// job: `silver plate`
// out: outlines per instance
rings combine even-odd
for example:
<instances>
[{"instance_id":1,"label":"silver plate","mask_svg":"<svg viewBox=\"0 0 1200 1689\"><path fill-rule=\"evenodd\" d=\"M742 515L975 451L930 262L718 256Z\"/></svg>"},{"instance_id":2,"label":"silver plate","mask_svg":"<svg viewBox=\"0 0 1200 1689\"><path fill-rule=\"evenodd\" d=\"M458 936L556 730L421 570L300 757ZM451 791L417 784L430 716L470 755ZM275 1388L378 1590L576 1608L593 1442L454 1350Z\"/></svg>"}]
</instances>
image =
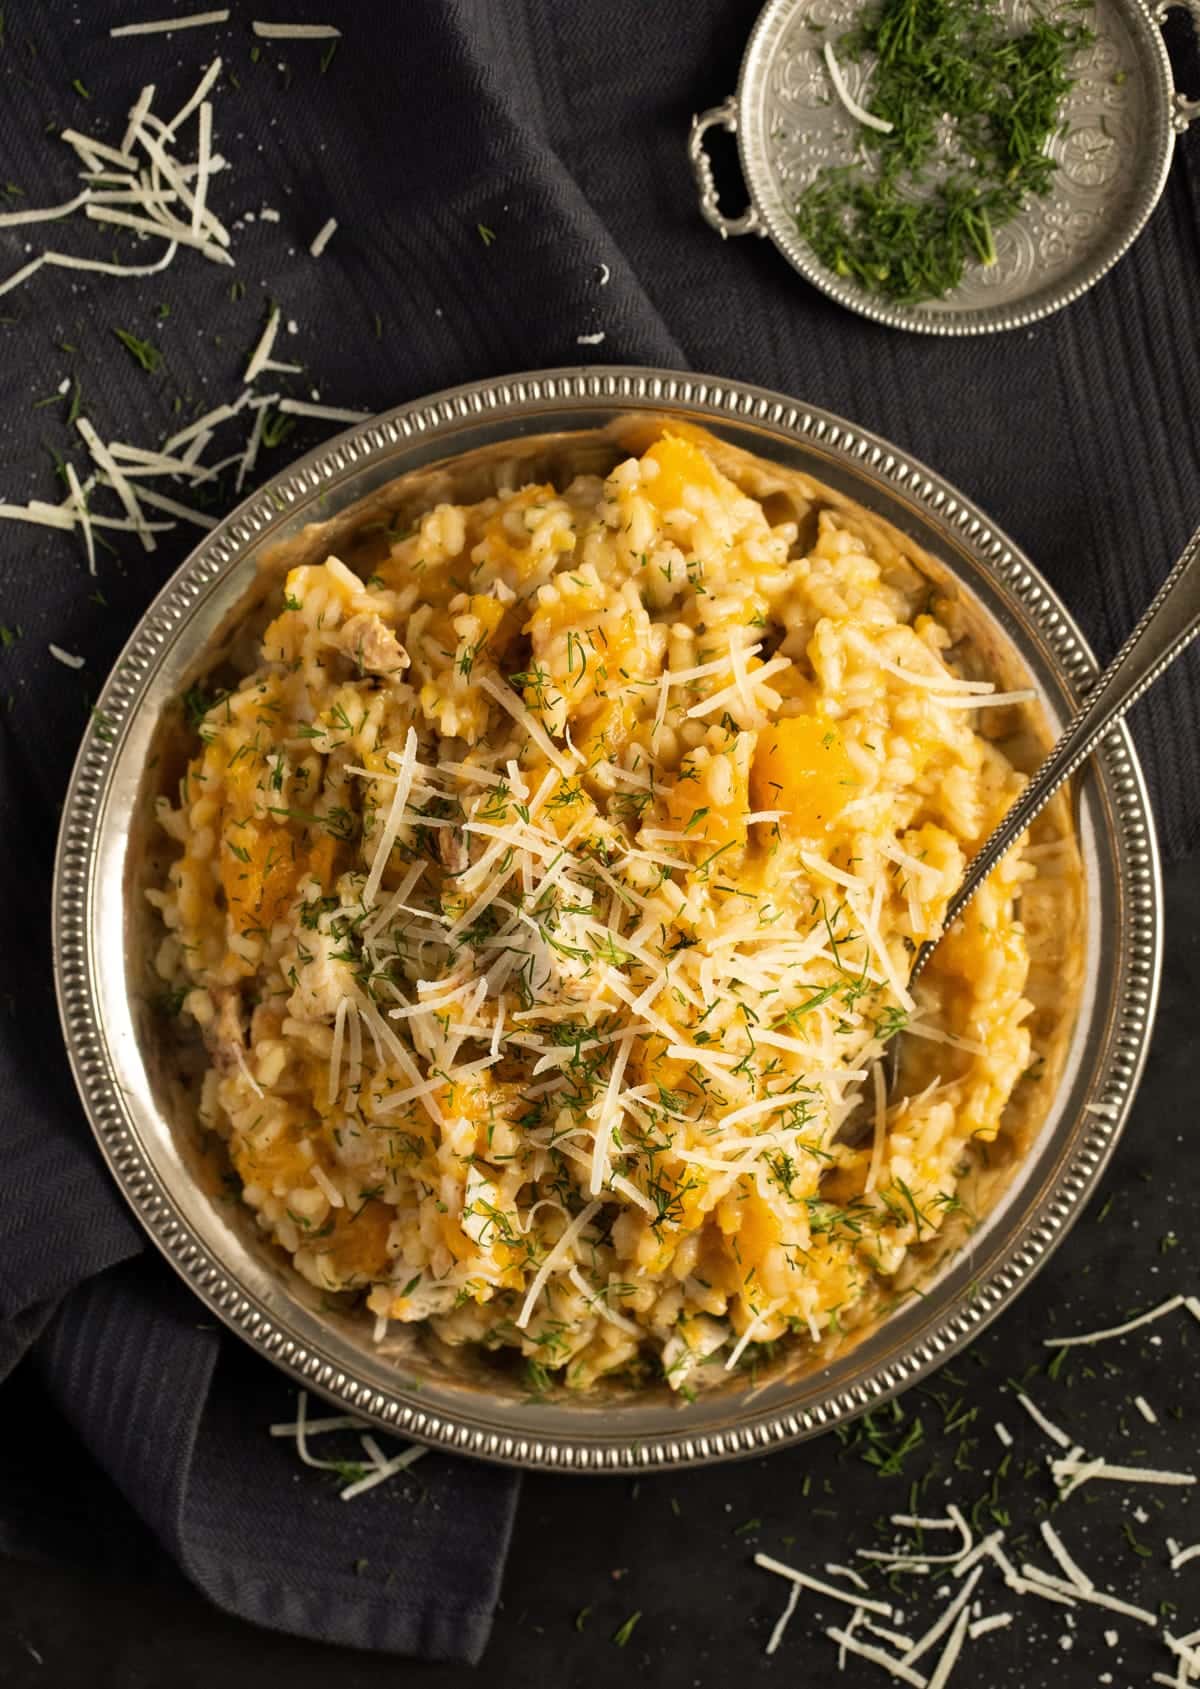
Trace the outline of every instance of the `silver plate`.
<instances>
[{"instance_id":1,"label":"silver plate","mask_svg":"<svg viewBox=\"0 0 1200 1689\"><path fill-rule=\"evenodd\" d=\"M940 300L909 306L892 303L823 267L797 233L793 215L798 197L824 165L850 163L858 146L857 125L833 95L821 51L861 15L864 0L771 0L759 18L744 55L736 95L693 120L689 145L704 217L723 236L753 233L769 237L800 273L842 305L883 324L942 336L982 333L1028 325L1078 298L1126 252L1159 201L1177 136L1200 111L1200 104L1176 93L1159 26L1171 4L1186 3L1200 28L1200 0L1174 0L1152 9L1140 0L1094 0L1089 22L1096 40L1074 57L1075 84L1064 105L1065 134L1055 134L1048 147L1059 165L1051 191L996 234L997 262L989 267L973 262L959 287ZM751 205L742 217L729 220L720 210L704 144L705 133L715 125L736 133ZM842 66L852 96L867 90L872 68L867 62ZM1033 12L1029 0L1002 0L1015 27L1028 23Z\"/></svg>"},{"instance_id":2,"label":"silver plate","mask_svg":"<svg viewBox=\"0 0 1200 1689\"><path fill-rule=\"evenodd\" d=\"M579 1402L528 1404L463 1354L415 1350L403 1360L375 1351L364 1316L329 1312L258 1232L243 1205L219 1200L199 1175L190 1109L145 998L146 916L140 890L152 837L151 800L163 777L154 767L181 691L212 664L214 648L260 587L264 552L337 513L402 474L474 453L551 449L576 461L614 446L599 431L624 416L687 418L759 456L812 475L899 526L967 596L1039 690L1050 727L1061 725L1096 666L1070 615L1023 555L947 483L872 436L824 413L755 387L701 377L616 368L550 372L471 384L398 409L345 433L263 488L213 531L150 605L106 683L66 794L55 879L54 946L60 1007L71 1066L100 1147L123 1191L157 1245L205 1303L238 1334L300 1382L383 1427L470 1455L533 1468L608 1471L688 1465L762 1451L812 1435L881 1402L946 1360L996 1314L1041 1265L1092 1192L1126 1118L1148 1045L1160 960L1160 893L1154 833L1140 771L1124 726L1115 729L1077 791L1077 825L1086 883L1086 982L1061 1086L1019 1174L970 1243L928 1281L921 1299L899 1309L853 1349L808 1374L731 1385L686 1407L661 1387ZM328 531L310 541L324 554Z\"/></svg>"}]
</instances>

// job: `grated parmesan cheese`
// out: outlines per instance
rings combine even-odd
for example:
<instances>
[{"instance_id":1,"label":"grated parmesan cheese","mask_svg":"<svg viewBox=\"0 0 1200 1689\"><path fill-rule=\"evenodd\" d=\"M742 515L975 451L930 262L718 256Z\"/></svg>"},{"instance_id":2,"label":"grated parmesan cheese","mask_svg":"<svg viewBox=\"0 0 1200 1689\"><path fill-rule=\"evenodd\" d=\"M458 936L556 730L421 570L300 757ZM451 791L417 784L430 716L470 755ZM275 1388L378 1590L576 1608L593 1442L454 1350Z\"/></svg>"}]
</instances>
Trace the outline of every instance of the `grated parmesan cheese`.
<instances>
[{"instance_id":1,"label":"grated parmesan cheese","mask_svg":"<svg viewBox=\"0 0 1200 1689\"><path fill-rule=\"evenodd\" d=\"M515 1324L520 1330L525 1328L543 1288L554 1267L562 1260L601 1206L597 1200L587 1205L565 1229L554 1246L547 1254L530 1285Z\"/></svg>"},{"instance_id":2,"label":"grated parmesan cheese","mask_svg":"<svg viewBox=\"0 0 1200 1689\"><path fill-rule=\"evenodd\" d=\"M1102 1330L1071 1337L1044 1339L1044 1346L1063 1347L1094 1344L1125 1335L1147 1324L1166 1316L1185 1304L1185 1297L1178 1293L1144 1313L1120 1325Z\"/></svg>"},{"instance_id":3,"label":"grated parmesan cheese","mask_svg":"<svg viewBox=\"0 0 1200 1689\"><path fill-rule=\"evenodd\" d=\"M137 496L140 504L148 505L206 530L211 530L218 525L216 518L195 510L155 491L139 486ZM85 540L91 523L99 519L93 518L88 522L85 510L81 518L81 526L85 531ZM97 479L100 485L111 486L109 478L102 473ZM170 527L174 524L163 524L162 527ZM68 476L72 472L68 464ZM93 564L91 572L96 573ZM146 526L157 526L151 523Z\"/></svg>"},{"instance_id":4,"label":"grated parmesan cheese","mask_svg":"<svg viewBox=\"0 0 1200 1689\"><path fill-rule=\"evenodd\" d=\"M374 412L353 410L326 406L288 398L281 401L279 407L284 413L313 418L351 423L370 419Z\"/></svg>"},{"instance_id":5,"label":"grated parmesan cheese","mask_svg":"<svg viewBox=\"0 0 1200 1689\"><path fill-rule=\"evenodd\" d=\"M928 1680L922 1675L873 1644L859 1641L849 1628L827 1627L825 1634L844 1648L881 1667L897 1679L918 1689L927 1689Z\"/></svg>"},{"instance_id":6,"label":"grated parmesan cheese","mask_svg":"<svg viewBox=\"0 0 1200 1689\"><path fill-rule=\"evenodd\" d=\"M310 245L309 252L312 257L319 257L324 251L338 227L337 219L329 218L322 226Z\"/></svg>"},{"instance_id":7,"label":"grated parmesan cheese","mask_svg":"<svg viewBox=\"0 0 1200 1689\"><path fill-rule=\"evenodd\" d=\"M758 1551L754 1556L754 1563L813 1592L867 1612L873 1612L886 1619L892 1618L892 1608L887 1604L873 1598L855 1596Z\"/></svg>"},{"instance_id":8,"label":"grated parmesan cheese","mask_svg":"<svg viewBox=\"0 0 1200 1689\"><path fill-rule=\"evenodd\" d=\"M765 1649L766 1655L773 1655L780 1645L787 1627L795 1611L801 1591L801 1584L793 1583L784 1608L772 1631Z\"/></svg>"},{"instance_id":9,"label":"grated parmesan cheese","mask_svg":"<svg viewBox=\"0 0 1200 1689\"><path fill-rule=\"evenodd\" d=\"M0 296L20 285L37 271L47 261L44 254L32 260L0 282Z\"/></svg>"},{"instance_id":10,"label":"grated parmesan cheese","mask_svg":"<svg viewBox=\"0 0 1200 1689\"><path fill-rule=\"evenodd\" d=\"M385 1482L431 1452L427 1446L413 1444L402 1453L387 1461L372 1472L343 1488L339 1497L344 1501L350 1501Z\"/></svg>"},{"instance_id":11,"label":"grated parmesan cheese","mask_svg":"<svg viewBox=\"0 0 1200 1689\"><path fill-rule=\"evenodd\" d=\"M256 20L251 23L252 31L258 38L268 40L331 40L340 38L341 30L335 26L318 24L277 23Z\"/></svg>"},{"instance_id":12,"label":"grated parmesan cheese","mask_svg":"<svg viewBox=\"0 0 1200 1689\"><path fill-rule=\"evenodd\" d=\"M240 495L248 476L254 469L264 433L268 406L264 405L256 408L252 429L244 452L240 455L235 483L235 491Z\"/></svg>"},{"instance_id":13,"label":"grated parmesan cheese","mask_svg":"<svg viewBox=\"0 0 1200 1689\"><path fill-rule=\"evenodd\" d=\"M359 1430L365 1427L366 1422L352 1415L340 1415L319 1419L305 1419L304 1428L309 1436L347 1429ZM271 1423L268 1429L270 1437L279 1438L287 1437L294 1439L301 1428L300 1420Z\"/></svg>"},{"instance_id":14,"label":"grated parmesan cheese","mask_svg":"<svg viewBox=\"0 0 1200 1689\"><path fill-rule=\"evenodd\" d=\"M127 479L87 418L79 415L74 423L98 468L105 473L140 537L145 550L150 553L156 549L156 543Z\"/></svg>"},{"instance_id":15,"label":"grated parmesan cheese","mask_svg":"<svg viewBox=\"0 0 1200 1689\"><path fill-rule=\"evenodd\" d=\"M1184 1487L1196 1484L1196 1477L1192 1474L1147 1468L1112 1465L1101 1459L1083 1461L1066 1458L1052 1461L1051 1470L1055 1481L1070 1480L1062 1491L1064 1497L1092 1478L1118 1482L1135 1483L1139 1482L1171 1487Z\"/></svg>"},{"instance_id":16,"label":"grated parmesan cheese","mask_svg":"<svg viewBox=\"0 0 1200 1689\"><path fill-rule=\"evenodd\" d=\"M231 14L228 8L184 15L179 17L115 26L109 29L110 38L117 38L141 35L173 32L177 30L220 24L228 21Z\"/></svg>"},{"instance_id":17,"label":"grated parmesan cheese","mask_svg":"<svg viewBox=\"0 0 1200 1689\"><path fill-rule=\"evenodd\" d=\"M1147 1610L1134 1606L1091 1586L1081 1587L1072 1582L1054 1577L1025 1562L1021 1569L1022 1577L1029 1583L1069 1598L1135 1618L1150 1626L1157 1626L1157 1615Z\"/></svg>"},{"instance_id":18,"label":"grated parmesan cheese","mask_svg":"<svg viewBox=\"0 0 1200 1689\"><path fill-rule=\"evenodd\" d=\"M970 1612L964 1609L959 1614L944 1651L928 1683L928 1689L944 1689L954 1667L957 1662L970 1621Z\"/></svg>"},{"instance_id":19,"label":"grated parmesan cheese","mask_svg":"<svg viewBox=\"0 0 1200 1689\"><path fill-rule=\"evenodd\" d=\"M636 1034L631 1029L620 1039L600 1106L596 1115L589 1187L591 1196L598 1196L608 1176L613 1131L621 1120L620 1086Z\"/></svg>"},{"instance_id":20,"label":"grated parmesan cheese","mask_svg":"<svg viewBox=\"0 0 1200 1689\"><path fill-rule=\"evenodd\" d=\"M59 138L74 149L78 155L87 154L93 163L106 160L121 167L125 173L137 169L137 159L130 155L127 147L116 149L72 129L67 129L60 132Z\"/></svg>"},{"instance_id":21,"label":"grated parmesan cheese","mask_svg":"<svg viewBox=\"0 0 1200 1689\"><path fill-rule=\"evenodd\" d=\"M91 202L85 206L85 215L94 221L123 227L169 241L173 245L184 245L196 250L211 261L229 266L234 265L231 256L205 237L175 220L165 217L153 220Z\"/></svg>"},{"instance_id":22,"label":"grated parmesan cheese","mask_svg":"<svg viewBox=\"0 0 1200 1689\"><path fill-rule=\"evenodd\" d=\"M64 468L73 503L72 508L77 514L84 538L89 571L91 575L96 575L96 558L92 524L89 515L86 496L79 482L76 470L70 460L65 460Z\"/></svg>"},{"instance_id":23,"label":"grated parmesan cheese","mask_svg":"<svg viewBox=\"0 0 1200 1689\"><path fill-rule=\"evenodd\" d=\"M957 1629L961 1618L963 1630L970 1617L968 1607L975 1588L983 1575L984 1567L978 1564L953 1599L948 1602L935 1622L919 1640L912 1644L903 1657L905 1665L913 1665L936 1644L952 1625ZM961 1643L961 1635L954 1651L955 1659ZM941 1669L940 1661L934 1678Z\"/></svg>"},{"instance_id":24,"label":"grated parmesan cheese","mask_svg":"<svg viewBox=\"0 0 1200 1689\"><path fill-rule=\"evenodd\" d=\"M1045 1434L1061 1447L1069 1449L1072 1445L1070 1437L1051 1421L1043 1412L1026 1394L1019 1392L1016 1399Z\"/></svg>"},{"instance_id":25,"label":"grated parmesan cheese","mask_svg":"<svg viewBox=\"0 0 1200 1689\"><path fill-rule=\"evenodd\" d=\"M280 321L280 310L278 306L272 306L263 332L250 357L242 378L245 386L249 387L265 367L273 348Z\"/></svg>"},{"instance_id":26,"label":"grated parmesan cheese","mask_svg":"<svg viewBox=\"0 0 1200 1689\"><path fill-rule=\"evenodd\" d=\"M970 1624L968 1628L968 1637L973 1640L999 1629L1006 1628L1013 1623L1013 1614L1009 1612L1002 1612L978 1620Z\"/></svg>"},{"instance_id":27,"label":"grated parmesan cheese","mask_svg":"<svg viewBox=\"0 0 1200 1689\"><path fill-rule=\"evenodd\" d=\"M0 213L0 229L41 222L56 220L69 215L89 203L92 198L91 189L86 189L70 200L60 205L5 213Z\"/></svg>"},{"instance_id":28,"label":"grated parmesan cheese","mask_svg":"<svg viewBox=\"0 0 1200 1689\"><path fill-rule=\"evenodd\" d=\"M881 133L891 133L894 127L889 121L880 118L866 110L853 99L846 84L843 74L835 56L831 42L826 38L823 49L823 55L836 95L847 111L856 121Z\"/></svg>"},{"instance_id":29,"label":"grated parmesan cheese","mask_svg":"<svg viewBox=\"0 0 1200 1689\"><path fill-rule=\"evenodd\" d=\"M1081 1591L1091 1590L1094 1586L1093 1582L1078 1566L1070 1555L1060 1537L1048 1520L1042 1520L1040 1524L1041 1534L1049 1550L1061 1568L1068 1582Z\"/></svg>"}]
</instances>

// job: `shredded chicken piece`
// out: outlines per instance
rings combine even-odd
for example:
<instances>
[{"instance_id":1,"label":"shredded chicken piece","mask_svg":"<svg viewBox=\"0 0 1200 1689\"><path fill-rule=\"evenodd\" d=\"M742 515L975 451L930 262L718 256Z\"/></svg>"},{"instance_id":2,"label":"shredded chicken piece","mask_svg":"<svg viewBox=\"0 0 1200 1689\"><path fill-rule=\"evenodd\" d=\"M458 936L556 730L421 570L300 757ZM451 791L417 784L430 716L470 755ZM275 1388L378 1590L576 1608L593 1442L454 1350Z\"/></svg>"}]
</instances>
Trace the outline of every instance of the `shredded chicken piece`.
<instances>
[{"instance_id":1,"label":"shredded chicken piece","mask_svg":"<svg viewBox=\"0 0 1200 1689\"><path fill-rule=\"evenodd\" d=\"M410 659L406 650L378 615L372 612L363 612L351 616L342 627L339 634L339 642L346 653L362 670L379 675L393 675L401 673L409 667Z\"/></svg>"}]
</instances>

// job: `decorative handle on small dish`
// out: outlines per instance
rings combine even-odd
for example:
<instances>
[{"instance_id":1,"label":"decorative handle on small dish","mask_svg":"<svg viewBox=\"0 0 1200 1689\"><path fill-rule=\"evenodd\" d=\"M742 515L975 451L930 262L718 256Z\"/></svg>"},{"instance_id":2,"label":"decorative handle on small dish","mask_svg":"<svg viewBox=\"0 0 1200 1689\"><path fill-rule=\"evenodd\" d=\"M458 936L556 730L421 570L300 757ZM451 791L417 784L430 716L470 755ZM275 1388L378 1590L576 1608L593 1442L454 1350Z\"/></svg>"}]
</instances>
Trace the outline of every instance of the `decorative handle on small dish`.
<instances>
[{"instance_id":1,"label":"decorative handle on small dish","mask_svg":"<svg viewBox=\"0 0 1200 1689\"><path fill-rule=\"evenodd\" d=\"M708 155L704 145L704 137L711 127L720 127L735 135L738 127L737 102L735 96L693 118L688 143L688 153L699 192L699 204L702 217L724 238L752 233L764 235L755 208L751 206L737 219L726 218L720 209L716 185Z\"/></svg>"},{"instance_id":2,"label":"decorative handle on small dish","mask_svg":"<svg viewBox=\"0 0 1200 1689\"><path fill-rule=\"evenodd\" d=\"M1160 0L1154 11L1155 20L1162 26L1171 10L1179 9L1188 12L1192 20L1198 46L1200 46L1200 0ZM1177 90L1174 96L1173 127L1180 133L1186 131L1190 124L1200 116L1200 99L1192 99Z\"/></svg>"}]
</instances>

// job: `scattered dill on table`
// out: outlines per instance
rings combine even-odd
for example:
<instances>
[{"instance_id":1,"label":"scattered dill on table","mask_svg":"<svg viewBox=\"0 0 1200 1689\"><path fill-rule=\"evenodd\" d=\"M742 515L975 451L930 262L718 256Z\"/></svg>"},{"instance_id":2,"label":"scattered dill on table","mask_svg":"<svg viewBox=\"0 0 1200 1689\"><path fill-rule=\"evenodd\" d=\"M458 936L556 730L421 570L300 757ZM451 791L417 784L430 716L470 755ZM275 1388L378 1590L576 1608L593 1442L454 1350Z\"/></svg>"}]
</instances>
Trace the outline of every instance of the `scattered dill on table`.
<instances>
[{"instance_id":1,"label":"scattered dill on table","mask_svg":"<svg viewBox=\"0 0 1200 1689\"><path fill-rule=\"evenodd\" d=\"M1062 101L1074 84L1071 56L1095 38L1077 14L1085 7L1077 0L1035 19L1023 33L1013 34L994 0L883 0L835 44L839 60L856 62L869 54L876 62L867 100L871 113L893 126L888 133L861 126L857 138L871 155L867 165L825 166L797 201L796 222L799 233L826 268L874 293L905 304L942 296L960 284L967 262L995 263L995 232L1016 217L1029 199L1047 194L1057 167L1046 146L1062 123Z\"/></svg>"},{"instance_id":2,"label":"scattered dill on table","mask_svg":"<svg viewBox=\"0 0 1200 1689\"><path fill-rule=\"evenodd\" d=\"M640 1610L635 1612L623 1622L613 1634L612 1641L617 1647L624 1648L630 1640L642 1614Z\"/></svg>"},{"instance_id":3,"label":"scattered dill on table","mask_svg":"<svg viewBox=\"0 0 1200 1689\"><path fill-rule=\"evenodd\" d=\"M163 359L161 351L151 342L141 339L129 331L117 327L112 332L142 369L153 374L161 367Z\"/></svg>"}]
</instances>

